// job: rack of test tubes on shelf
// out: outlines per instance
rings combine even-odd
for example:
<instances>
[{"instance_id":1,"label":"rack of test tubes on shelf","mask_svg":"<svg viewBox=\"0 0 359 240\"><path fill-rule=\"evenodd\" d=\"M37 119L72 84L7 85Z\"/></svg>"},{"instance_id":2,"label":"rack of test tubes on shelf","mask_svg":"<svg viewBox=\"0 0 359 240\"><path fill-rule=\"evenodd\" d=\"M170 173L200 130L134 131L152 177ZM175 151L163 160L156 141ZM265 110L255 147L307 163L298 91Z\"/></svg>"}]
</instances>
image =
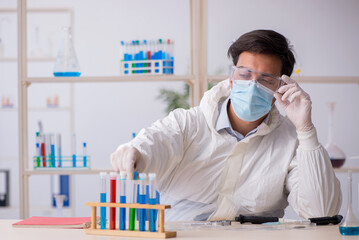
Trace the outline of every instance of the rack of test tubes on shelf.
<instances>
[{"instance_id":1,"label":"rack of test tubes on shelf","mask_svg":"<svg viewBox=\"0 0 359 240\"><path fill-rule=\"evenodd\" d=\"M134 180L126 179L126 173L122 171L119 175L119 184L116 185L118 174L114 172L110 172L110 202L107 202L106 189L107 173L101 171L100 176L100 184L101 188L100 195L100 202L87 202L86 205L91 207L91 228L86 229L86 234L101 235L113 235L129 237L167 238L176 237L177 232L166 232L164 228L164 210L171 207L168 205L163 205L159 204L159 195L155 189L156 176L153 172L149 174L149 180L147 183L147 176L144 172L139 174L139 181L135 172ZM100 207L100 227L97 226L97 207ZM119 209L119 222L118 227L116 224L116 209ZM119 189L119 201L116 201L116 190ZM109 207L109 223L108 225L106 216ZM157 222L157 214L158 216L158 225Z\"/></svg>"},{"instance_id":2,"label":"rack of test tubes on shelf","mask_svg":"<svg viewBox=\"0 0 359 240\"><path fill-rule=\"evenodd\" d=\"M55 146L54 134L47 134L36 132L36 154L33 158L33 163L34 169L71 169L90 169L90 162L91 158L87 154L87 145L85 141L83 144L83 155L76 155L76 138L74 133L72 136L72 144L73 154L70 156L62 156L61 139L61 134L56 134L57 143Z\"/></svg>"},{"instance_id":3,"label":"rack of test tubes on shelf","mask_svg":"<svg viewBox=\"0 0 359 240\"><path fill-rule=\"evenodd\" d=\"M128 42L121 41L121 47L123 60L121 60L121 75L148 74L174 74L174 58L173 54L174 48L174 41L169 39L166 42L160 39L156 41L154 40L149 41L145 40L142 42L138 40L135 40Z\"/></svg>"}]
</instances>

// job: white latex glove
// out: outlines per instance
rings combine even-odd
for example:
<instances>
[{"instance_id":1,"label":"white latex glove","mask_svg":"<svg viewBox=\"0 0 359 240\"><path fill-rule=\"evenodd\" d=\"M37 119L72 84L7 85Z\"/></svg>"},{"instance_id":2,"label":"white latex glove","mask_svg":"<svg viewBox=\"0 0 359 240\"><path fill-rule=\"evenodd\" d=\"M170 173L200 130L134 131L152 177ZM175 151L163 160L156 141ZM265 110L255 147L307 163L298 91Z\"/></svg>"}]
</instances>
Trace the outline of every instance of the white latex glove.
<instances>
[{"instance_id":1,"label":"white latex glove","mask_svg":"<svg viewBox=\"0 0 359 240\"><path fill-rule=\"evenodd\" d=\"M276 93L273 94L276 99L284 109L288 118L290 119L295 126L297 131L310 131L314 127L311 118L311 113L312 103L309 95L300 87L296 81L283 74L282 79L287 85L280 87Z\"/></svg>"},{"instance_id":2,"label":"white latex glove","mask_svg":"<svg viewBox=\"0 0 359 240\"><path fill-rule=\"evenodd\" d=\"M115 152L111 154L110 158L113 169L119 172L125 171L127 174L128 179L133 179L134 175L134 171L142 172L145 168L145 163L139 151L134 147L123 145L118 148Z\"/></svg>"}]
</instances>

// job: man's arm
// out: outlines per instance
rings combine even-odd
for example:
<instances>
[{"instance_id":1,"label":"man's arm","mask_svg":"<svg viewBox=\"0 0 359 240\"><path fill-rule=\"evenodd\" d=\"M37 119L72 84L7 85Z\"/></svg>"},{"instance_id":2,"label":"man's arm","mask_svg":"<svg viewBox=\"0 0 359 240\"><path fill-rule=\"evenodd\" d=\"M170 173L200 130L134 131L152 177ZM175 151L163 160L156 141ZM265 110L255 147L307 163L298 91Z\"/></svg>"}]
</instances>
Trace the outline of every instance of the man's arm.
<instances>
[{"instance_id":1,"label":"man's arm","mask_svg":"<svg viewBox=\"0 0 359 240\"><path fill-rule=\"evenodd\" d=\"M170 113L168 116L153 123L150 127L142 129L135 138L130 142L119 146L117 150L111 155L111 162L114 169L118 171L126 171L131 176L132 171L138 171L153 172L157 174L157 178L159 181L170 174L177 165L182 159L184 152L185 143L187 138L192 136L188 132L193 130L196 120L196 111L193 109L188 110L178 109Z\"/></svg>"},{"instance_id":2,"label":"man's arm","mask_svg":"<svg viewBox=\"0 0 359 240\"><path fill-rule=\"evenodd\" d=\"M283 74L282 79L286 84L278 89L274 96L284 109L288 117L296 128L299 145L296 152L296 156L292 160L286 181L286 188L289 192L288 201L297 213L304 218L313 217L330 216L338 213L341 205L341 195L340 184L335 175L327 152L320 144L318 140L316 130L311 119L311 114L312 104L309 96L294 80Z\"/></svg>"},{"instance_id":3,"label":"man's arm","mask_svg":"<svg viewBox=\"0 0 359 240\"><path fill-rule=\"evenodd\" d=\"M338 214L341 206L342 198L340 186L340 183L336 177L334 172L327 152L317 139L316 129L314 127L310 131L304 132L297 132L298 136L299 144L296 154L290 165L289 172L286 179L286 188L289 193L288 197L288 201L298 215L304 218L314 217L331 216Z\"/></svg>"}]
</instances>

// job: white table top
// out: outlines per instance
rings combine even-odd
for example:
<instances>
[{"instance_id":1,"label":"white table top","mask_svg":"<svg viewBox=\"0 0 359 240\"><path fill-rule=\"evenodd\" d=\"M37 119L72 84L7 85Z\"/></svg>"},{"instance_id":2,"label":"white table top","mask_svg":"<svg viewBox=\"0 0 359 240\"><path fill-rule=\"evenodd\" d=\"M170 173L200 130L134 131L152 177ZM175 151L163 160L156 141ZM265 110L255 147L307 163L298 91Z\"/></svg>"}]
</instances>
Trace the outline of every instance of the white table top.
<instances>
[{"instance_id":1,"label":"white table top","mask_svg":"<svg viewBox=\"0 0 359 240\"><path fill-rule=\"evenodd\" d=\"M359 236L351 236L343 237L339 232L339 226L312 226L298 229L288 225L267 226L259 225L238 225L230 227L223 227L190 225L190 223L177 223L173 222L166 225L166 231L177 231L177 238L172 239L184 239L188 240L197 239L255 239L276 240L280 239L291 240L306 240L313 239L318 240L322 239L327 240L352 239L359 239ZM106 236L86 235L83 229L61 229L39 228L13 228L12 224L20 220L0 220L0 240L68 240L72 239L81 240L104 240L127 239L145 239L143 238L126 238L114 236Z\"/></svg>"}]
</instances>

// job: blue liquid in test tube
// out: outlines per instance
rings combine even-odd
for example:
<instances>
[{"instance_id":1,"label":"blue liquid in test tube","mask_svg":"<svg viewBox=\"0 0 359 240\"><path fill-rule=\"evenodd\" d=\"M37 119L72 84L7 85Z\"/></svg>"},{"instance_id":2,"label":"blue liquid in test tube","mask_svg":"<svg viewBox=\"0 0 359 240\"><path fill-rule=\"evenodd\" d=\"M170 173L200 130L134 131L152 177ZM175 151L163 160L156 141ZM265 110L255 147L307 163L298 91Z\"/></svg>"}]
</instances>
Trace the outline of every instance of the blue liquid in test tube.
<instances>
[{"instance_id":1,"label":"blue liquid in test tube","mask_svg":"<svg viewBox=\"0 0 359 240\"><path fill-rule=\"evenodd\" d=\"M72 158L73 167L76 167L76 136L74 133L72 136L72 149L73 153Z\"/></svg>"},{"instance_id":2,"label":"blue liquid in test tube","mask_svg":"<svg viewBox=\"0 0 359 240\"><path fill-rule=\"evenodd\" d=\"M106 195L106 183L107 173L105 172L101 172L100 175L100 183L101 187L100 194L100 199L101 203L105 203L107 202ZM106 229L106 207L101 207L101 229Z\"/></svg>"},{"instance_id":3,"label":"blue liquid in test tube","mask_svg":"<svg viewBox=\"0 0 359 240\"><path fill-rule=\"evenodd\" d=\"M124 171L120 172L120 203L126 203L126 172L122 172ZM120 208L120 230L126 230L126 208Z\"/></svg>"},{"instance_id":4,"label":"blue liquid in test tube","mask_svg":"<svg viewBox=\"0 0 359 240\"><path fill-rule=\"evenodd\" d=\"M83 167L87 167L87 145L85 141L83 144Z\"/></svg>"},{"instance_id":5,"label":"blue liquid in test tube","mask_svg":"<svg viewBox=\"0 0 359 240\"><path fill-rule=\"evenodd\" d=\"M157 196L155 187L156 175L155 173L149 173L149 204L154 205L158 202L157 201L156 196ZM150 231L152 232L156 232L156 216L157 214L155 209L151 209L150 212Z\"/></svg>"},{"instance_id":6,"label":"blue liquid in test tube","mask_svg":"<svg viewBox=\"0 0 359 240\"><path fill-rule=\"evenodd\" d=\"M141 173L139 174L140 178L140 183L139 196L140 204L146 204L146 173ZM146 209L140 209L139 224L139 229L140 231L144 231L146 230L145 219L145 215Z\"/></svg>"},{"instance_id":7,"label":"blue liquid in test tube","mask_svg":"<svg viewBox=\"0 0 359 240\"><path fill-rule=\"evenodd\" d=\"M58 157L58 167L62 167L62 155L61 140L61 134L58 133L57 136L57 141Z\"/></svg>"},{"instance_id":8,"label":"blue liquid in test tube","mask_svg":"<svg viewBox=\"0 0 359 240\"><path fill-rule=\"evenodd\" d=\"M51 153L51 165L52 167L56 167L55 162L55 152L54 137L52 133L50 136Z\"/></svg>"}]
</instances>

